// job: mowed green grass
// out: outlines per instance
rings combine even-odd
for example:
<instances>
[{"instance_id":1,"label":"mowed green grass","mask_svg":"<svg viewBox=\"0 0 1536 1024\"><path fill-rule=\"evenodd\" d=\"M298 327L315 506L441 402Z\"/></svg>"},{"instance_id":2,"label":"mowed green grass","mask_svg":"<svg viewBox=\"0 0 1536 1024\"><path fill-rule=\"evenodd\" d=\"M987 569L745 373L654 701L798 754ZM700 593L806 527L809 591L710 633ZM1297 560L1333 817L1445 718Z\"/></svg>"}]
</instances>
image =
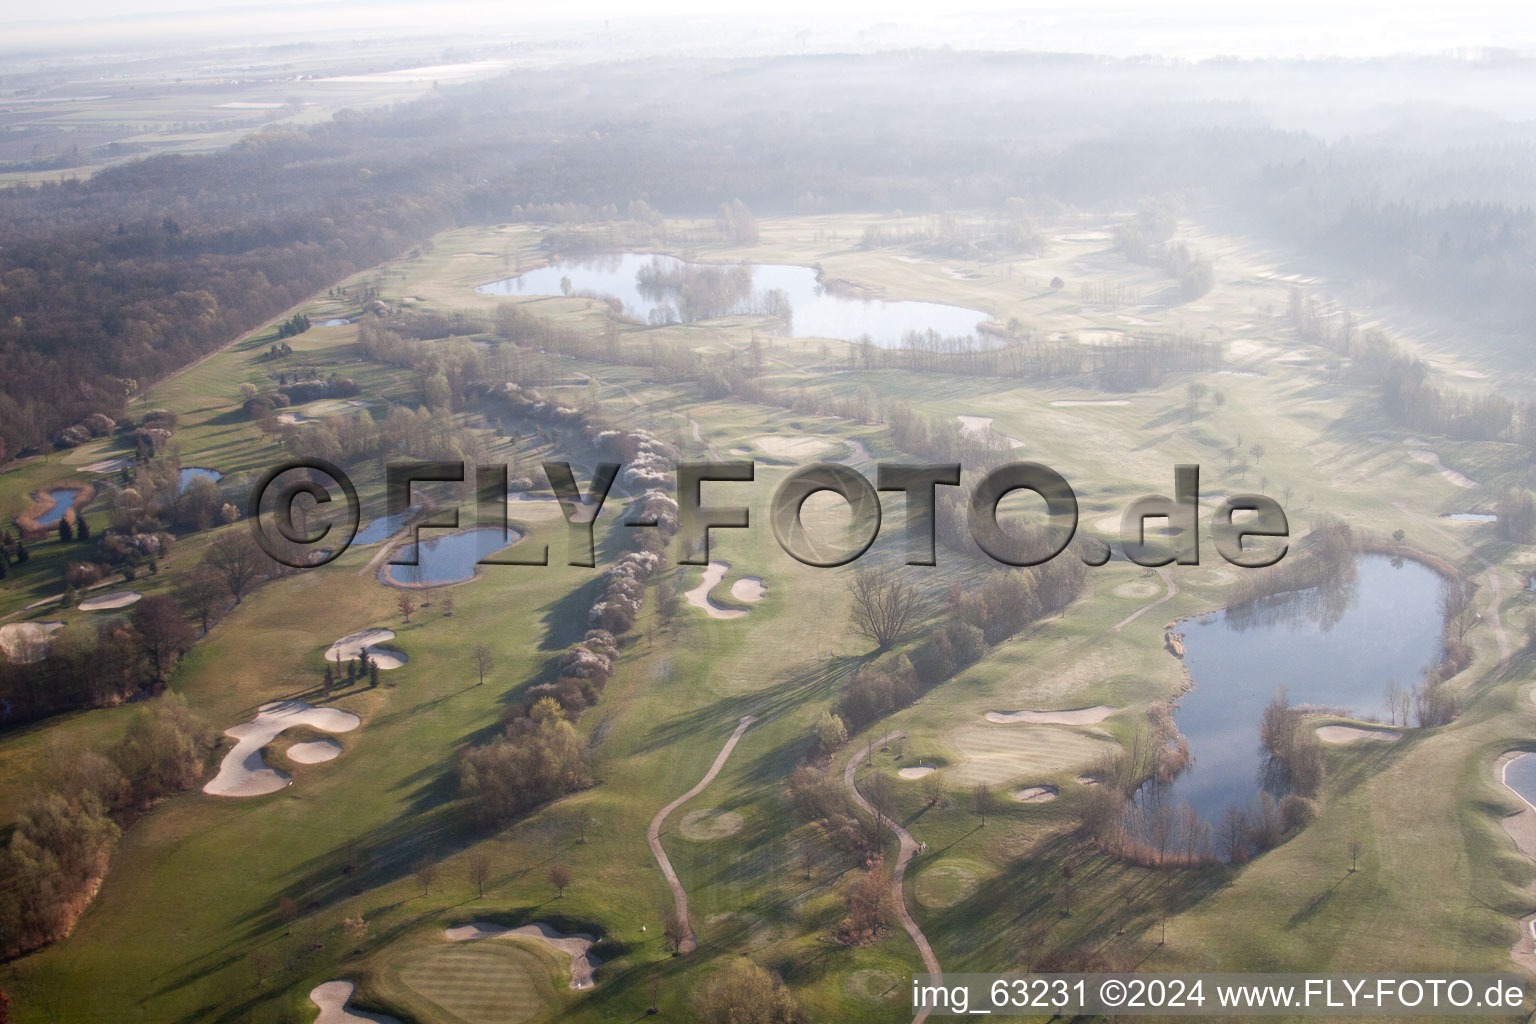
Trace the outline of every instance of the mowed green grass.
<instances>
[{"instance_id":1,"label":"mowed green grass","mask_svg":"<svg viewBox=\"0 0 1536 1024\"><path fill-rule=\"evenodd\" d=\"M450 1019L468 1024L521 1024L541 1019L555 1007L548 964L522 945L507 939L494 939L440 946L423 951L403 962L394 973L401 985L438 1008Z\"/></svg>"},{"instance_id":2,"label":"mowed green grass","mask_svg":"<svg viewBox=\"0 0 1536 1024\"><path fill-rule=\"evenodd\" d=\"M285 768L295 785L269 797L234 802L187 792L149 813L126 836L106 885L69 940L0 972L20 1020L311 1020L313 983L353 976L366 1005L428 1022L485 983L475 952L454 970L430 971L444 925L476 919L549 920L605 939L596 988L571 994L547 960L540 1003L576 1022L638 1019L657 977L663 1016L683 1019L690 994L724 956L749 955L785 975L817 1020L894 1020L918 956L900 928L868 947L848 950L827 941L843 913L850 868L788 809L784 783L809 746L808 729L869 652L846 633L846 571L805 568L780 551L767 525L768 499L785 469L759 461L754 484L709 484L706 502L751 505L754 529L715 531L709 554L739 575L764 576L769 593L740 619L719 622L686 605L670 628L643 617L600 704L583 715L596 784L487 837L464 826L452 807L457 754L494 734L499 713L584 628L597 574L564 566L559 522L548 524L552 567L496 570L453 590L455 611L445 616L438 592L407 626L367 565L373 547L255 593L193 651L174 684L221 729L277 696L317 697L321 650L338 636L374 625L393 627L410 665L332 700L364 718L335 762ZM895 781L906 826L930 847L909 872L910 905L948 971L1026 968L1054 949L1090 947L1151 967L1503 968L1532 869L1497 826L1512 802L1487 779L1492 758L1536 729L1524 660L1484 680L1497 655L1490 628L1475 629L1469 712L1459 723L1400 743L1330 750L1331 783L1319 822L1231 879L1224 871L1148 872L1103 859L1074 838L1081 769L1184 683L1161 642L1166 621L1218 607L1238 572L1219 563L1206 535L1201 568L1175 568L1178 596L1117 632L1112 627L1162 592L1159 579L1121 561L1091 571L1089 593L1062 618L1044 622L853 743L878 747L868 773L932 759L949 793L930 808L921 782ZM1326 512L1478 569L1456 542L1499 562L1521 556L1482 528L1439 523L1433 516L1484 501L1524 471L1511 446L1431 444L1445 462L1484 485L1468 493L1417 462L1367 390L1337 386L1302 362L1255 361L1264 376L1208 376L1228 400L1188 415L1181 378L1126 398L1126 406L1056 407L1093 391L887 370L835 373L819 342L773 339L770 380L849 393L861 386L938 416L987 415L1077 488L1086 529L1144 491L1169 491L1175 462L1200 462L1204 495L1285 488L1296 531ZM1135 283L1143 275L1075 241L1028 267L910 264L853 246L867 218L766 222L761 246L713 256L826 263L830 273L882 284L888 295L960 302L1051 331L1110 327L1118 313L1084 313L1074 287L1052 294L1037 280L1083 256ZM617 421L656 430L695 457L769 436L854 438L892 457L881 428L734 402L706 402L637 368L573 363L599 378L602 409ZM267 342L258 335L173 380L150 397L182 415L183 462L251 473L275 456L273 442L231 413ZM525 228L448 233L430 253L358 276L430 306L492 308L466 289L536 255L537 235ZM660 943L660 912L671 900L644 840L650 816L700 779L742 714L759 716L716 781L671 819L662 840L688 891L700 951L672 959ZM1274 338L1275 355L1295 348L1266 306L1283 309L1283 290L1225 267L1205 310L1173 311L1189 331L1213 321L1230 337ZM0 739L0 808L21 800L53 735L100 744L120 729L131 708L70 715ZM295 341L365 381L365 397L408 398L411 374L358 363L348 328L315 329ZM1093 705L1123 709L1098 727L989 725L986 711ZM965 790L980 779L1061 787L1055 802L1002 805L982 828ZM625 331L633 345L655 335L720 349L746 344L744 325ZM680 832L688 811L708 808L741 816L741 831L701 842ZM939 568L906 570L936 595L976 574L943 551ZM897 496L870 560L900 561L902 510ZM586 300L528 298L522 304L573 324L591 320ZM467 649L491 643L498 667L476 687ZM1503 570L1509 628L1528 605L1513 569ZM258 952L286 959L298 943L319 947L259 981ZM599 527L600 564L622 548L625 532L606 516ZM1225 459L1239 438L1267 449L1244 474ZM479 851L494 865L483 901L465 865ZM1358 872L1345 878L1347 836L1360 831L1368 844ZM546 871L556 861L571 867L576 883L558 901ZM411 875L422 856L441 865L428 894ZM16 478L35 489L58 470L27 463ZM283 894L305 909L291 931L276 915ZM558 454L588 466L591 452L531 448L524 457ZM361 913L368 938L349 939L341 921ZM1068 917L1061 862L1077 866ZM1168 946L1157 946L1162 908L1172 907ZM819 852L808 879L797 856L806 843ZM196 556L202 537L184 543L172 563ZM886 724L907 740L878 750ZM502 253L456 261L455 251Z\"/></svg>"}]
</instances>

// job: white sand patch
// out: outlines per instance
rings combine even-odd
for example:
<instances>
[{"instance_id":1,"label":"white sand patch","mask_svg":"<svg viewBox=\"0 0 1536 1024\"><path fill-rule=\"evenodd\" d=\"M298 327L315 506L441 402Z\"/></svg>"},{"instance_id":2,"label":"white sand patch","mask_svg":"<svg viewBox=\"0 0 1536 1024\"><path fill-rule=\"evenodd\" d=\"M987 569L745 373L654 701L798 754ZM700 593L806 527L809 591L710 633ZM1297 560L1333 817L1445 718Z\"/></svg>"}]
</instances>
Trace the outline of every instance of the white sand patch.
<instances>
[{"instance_id":1,"label":"white sand patch","mask_svg":"<svg viewBox=\"0 0 1536 1024\"><path fill-rule=\"evenodd\" d=\"M314 1024L401 1024L396 1018L347 1008L347 1004L356 990L353 981L335 980L318 985L309 994L309 1000L321 1009Z\"/></svg>"},{"instance_id":2,"label":"white sand patch","mask_svg":"<svg viewBox=\"0 0 1536 1024\"><path fill-rule=\"evenodd\" d=\"M1019 802L1030 803L1043 803L1056 799L1059 791L1056 786L1038 785L1024 788L1013 793L1013 798Z\"/></svg>"},{"instance_id":3,"label":"white sand patch","mask_svg":"<svg viewBox=\"0 0 1536 1024\"><path fill-rule=\"evenodd\" d=\"M283 425L292 426L316 422L313 418L292 412L280 413L276 418L277 422Z\"/></svg>"},{"instance_id":4,"label":"white sand patch","mask_svg":"<svg viewBox=\"0 0 1536 1024\"><path fill-rule=\"evenodd\" d=\"M1092 725L1103 721L1118 709L1113 706L1102 705L1053 711L1031 710L1020 710L1003 712L997 711L988 712L985 717L987 721L999 724L1010 724L1023 722L1039 724L1078 725Z\"/></svg>"},{"instance_id":5,"label":"white sand patch","mask_svg":"<svg viewBox=\"0 0 1536 1024\"><path fill-rule=\"evenodd\" d=\"M0 627L0 648L9 660L18 663L31 663L39 661L46 655L50 634L65 626L63 621L13 623Z\"/></svg>"},{"instance_id":6,"label":"white sand patch","mask_svg":"<svg viewBox=\"0 0 1536 1024\"><path fill-rule=\"evenodd\" d=\"M1347 744L1362 741L1374 741L1395 742L1403 737L1400 731L1390 729L1340 725L1322 726L1316 730L1318 738L1324 742L1338 744Z\"/></svg>"},{"instance_id":7,"label":"white sand patch","mask_svg":"<svg viewBox=\"0 0 1536 1024\"><path fill-rule=\"evenodd\" d=\"M1114 406L1125 406L1129 404L1129 400L1121 399L1107 399L1105 400L1057 400L1049 403L1054 407Z\"/></svg>"},{"instance_id":8,"label":"white sand patch","mask_svg":"<svg viewBox=\"0 0 1536 1024\"><path fill-rule=\"evenodd\" d=\"M767 589L762 579L758 577L744 577L731 585L730 592L733 598L748 603L754 603L763 599Z\"/></svg>"},{"instance_id":9,"label":"white sand patch","mask_svg":"<svg viewBox=\"0 0 1536 1024\"><path fill-rule=\"evenodd\" d=\"M931 774L937 770L935 766L923 764L918 764L900 769L897 774L901 778L909 780L919 779Z\"/></svg>"},{"instance_id":10,"label":"white sand patch","mask_svg":"<svg viewBox=\"0 0 1536 1024\"><path fill-rule=\"evenodd\" d=\"M1078 775L1075 780L1079 784L1085 786L1095 786L1100 784L1100 779L1091 775Z\"/></svg>"},{"instance_id":11,"label":"white sand patch","mask_svg":"<svg viewBox=\"0 0 1536 1024\"><path fill-rule=\"evenodd\" d=\"M778 435L764 435L751 439L752 444L770 457L791 460L808 460L813 459L831 450L832 444L828 439L817 437L786 437Z\"/></svg>"},{"instance_id":12,"label":"white sand patch","mask_svg":"<svg viewBox=\"0 0 1536 1024\"><path fill-rule=\"evenodd\" d=\"M699 584L683 594L687 603L703 610L712 618L721 619L734 619L746 615L745 610L724 608L709 599L708 594L724 577L729 568L728 563L718 562L710 562L703 573Z\"/></svg>"},{"instance_id":13,"label":"white sand patch","mask_svg":"<svg viewBox=\"0 0 1536 1024\"><path fill-rule=\"evenodd\" d=\"M342 751L341 745L331 740L318 740L294 744L286 750L286 756L293 762L303 764L316 764L335 759Z\"/></svg>"},{"instance_id":14,"label":"white sand patch","mask_svg":"<svg viewBox=\"0 0 1536 1024\"><path fill-rule=\"evenodd\" d=\"M117 472L131 464L131 459L127 457L119 457L97 461L78 468L77 472L108 473Z\"/></svg>"},{"instance_id":15,"label":"white sand patch","mask_svg":"<svg viewBox=\"0 0 1536 1024\"><path fill-rule=\"evenodd\" d=\"M238 741L222 761L218 774L203 787L204 792L215 796L252 797L277 791L292 783L289 776L265 765L261 751L286 729L300 725L334 733L346 732L356 729L362 722L357 715L334 708L320 708L299 700L281 700L262 705L255 719L226 729L225 733Z\"/></svg>"},{"instance_id":16,"label":"white sand patch","mask_svg":"<svg viewBox=\"0 0 1536 1024\"><path fill-rule=\"evenodd\" d=\"M508 937L519 937L536 939L571 957L571 989L581 989L593 987L593 969L602 962L588 952L596 939L587 933L565 934L541 922L510 928L487 922L473 922L468 924L445 929L444 936L451 941L470 941L489 938Z\"/></svg>"},{"instance_id":17,"label":"white sand patch","mask_svg":"<svg viewBox=\"0 0 1536 1024\"><path fill-rule=\"evenodd\" d=\"M737 447L729 450L729 454L736 456L743 457L750 456L751 452L750 449L742 447Z\"/></svg>"},{"instance_id":18,"label":"white sand patch","mask_svg":"<svg viewBox=\"0 0 1536 1024\"><path fill-rule=\"evenodd\" d=\"M375 628L357 632L339 639L326 650L324 657L327 662L334 664L338 661L347 662L358 658L365 650L370 660L377 665L381 671L398 669L408 662L408 656L399 651L378 646L395 638L395 631L383 628Z\"/></svg>"},{"instance_id":19,"label":"white sand patch","mask_svg":"<svg viewBox=\"0 0 1536 1024\"><path fill-rule=\"evenodd\" d=\"M1488 375L1486 373L1476 370L1464 369L1455 371L1456 376L1469 379L1486 379Z\"/></svg>"},{"instance_id":20,"label":"white sand patch","mask_svg":"<svg viewBox=\"0 0 1536 1024\"><path fill-rule=\"evenodd\" d=\"M118 609L132 605L142 599L142 594L135 591L117 591L110 593L85 599L78 604L78 609L82 611L92 611Z\"/></svg>"},{"instance_id":21,"label":"white sand patch","mask_svg":"<svg viewBox=\"0 0 1536 1024\"><path fill-rule=\"evenodd\" d=\"M1478 484L1469 478L1443 465L1438 455L1433 451L1426 449L1416 449L1411 452L1412 459L1429 465L1435 469L1442 477L1455 486L1466 489L1476 488Z\"/></svg>"}]
</instances>

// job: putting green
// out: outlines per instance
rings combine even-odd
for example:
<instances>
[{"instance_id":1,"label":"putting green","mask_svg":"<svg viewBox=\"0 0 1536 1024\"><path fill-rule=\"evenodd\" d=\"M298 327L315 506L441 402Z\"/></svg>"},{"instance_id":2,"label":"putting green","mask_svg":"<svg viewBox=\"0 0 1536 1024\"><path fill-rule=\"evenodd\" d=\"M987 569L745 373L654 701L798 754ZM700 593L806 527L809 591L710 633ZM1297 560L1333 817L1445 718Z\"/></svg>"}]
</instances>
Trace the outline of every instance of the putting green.
<instances>
[{"instance_id":1,"label":"putting green","mask_svg":"<svg viewBox=\"0 0 1536 1024\"><path fill-rule=\"evenodd\" d=\"M546 966L536 955L512 941L465 944L430 949L401 968L398 975L401 982L415 993L468 1024L515 1024L540 1018L550 1010L553 993Z\"/></svg>"}]
</instances>

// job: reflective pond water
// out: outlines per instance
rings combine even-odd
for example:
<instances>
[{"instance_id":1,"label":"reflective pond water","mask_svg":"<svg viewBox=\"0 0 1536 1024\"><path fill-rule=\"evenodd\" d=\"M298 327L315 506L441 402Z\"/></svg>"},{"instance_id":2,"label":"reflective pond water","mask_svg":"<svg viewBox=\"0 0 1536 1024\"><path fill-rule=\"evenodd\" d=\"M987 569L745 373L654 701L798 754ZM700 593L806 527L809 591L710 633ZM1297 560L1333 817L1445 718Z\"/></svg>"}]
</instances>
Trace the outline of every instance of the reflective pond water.
<instances>
[{"instance_id":1,"label":"reflective pond water","mask_svg":"<svg viewBox=\"0 0 1536 1024\"><path fill-rule=\"evenodd\" d=\"M420 544L419 565L394 565L387 561L380 570L381 578L387 583L406 586L425 586L459 582L473 578L479 560L520 540L522 535L511 529L505 534L498 528L476 528L448 534L428 534ZM391 556L390 560L414 558L415 542L402 544Z\"/></svg>"},{"instance_id":2,"label":"reflective pond water","mask_svg":"<svg viewBox=\"0 0 1536 1024\"><path fill-rule=\"evenodd\" d=\"M879 346L898 346L908 332L932 331L945 338L965 338L979 344L984 340L976 328L988 315L973 309L923 301L865 299L828 290L819 283L814 268L793 265L692 263L667 256L625 253L555 263L510 278L482 285L475 290L484 294L533 295L582 294L619 300L626 315L649 324L677 323L737 314L762 313L784 317L791 336L857 340L867 335Z\"/></svg>"},{"instance_id":3,"label":"reflective pond water","mask_svg":"<svg viewBox=\"0 0 1536 1024\"><path fill-rule=\"evenodd\" d=\"M1162 789L1161 797L1174 805L1187 801L1205 820L1214 822L1230 804L1248 805L1258 794L1264 757L1257 733L1262 711L1283 684L1293 704L1346 709L1351 715L1389 720L1387 689L1393 680L1404 690L1414 690L1440 655L1442 624L1439 602L1442 576L1420 563L1367 554L1357 560L1354 581L1274 597L1247 609L1227 611L1184 622L1185 662L1195 686L1179 700L1173 719L1189 743L1194 765Z\"/></svg>"}]
</instances>

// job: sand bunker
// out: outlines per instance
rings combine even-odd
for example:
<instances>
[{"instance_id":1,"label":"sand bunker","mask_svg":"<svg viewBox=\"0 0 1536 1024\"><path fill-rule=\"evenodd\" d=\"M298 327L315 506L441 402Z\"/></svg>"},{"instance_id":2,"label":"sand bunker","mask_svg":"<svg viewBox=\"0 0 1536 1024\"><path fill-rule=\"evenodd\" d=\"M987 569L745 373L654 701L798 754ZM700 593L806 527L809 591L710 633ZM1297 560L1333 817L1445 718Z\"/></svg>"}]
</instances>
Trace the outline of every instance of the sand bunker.
<instances>
[{"instance_id":1,"label":"sand bunker","mask_svg":"<svg viewBox=\"0 0 1536 1024\"><path fill-rule=\"evenodd\" d=\"M706 842L721 839L740 832L744 825L744 819L740 813L729 811L722 811L716 808L702 808L691 811L683 817L678 829L684 837L695 841Z\"/></svg>"},{"instance_id":2,"label":"sand bunker","mask_svg":"<svg viewBox=\"0 0 1536 1024\"><path fill-rule=\"evenodd\" d=\"M342 751L341 745L331 740L320 740L293 744L286 752L286 756L293 762L303 764L316 764L335 759Z\"/></svg>"},{"instance_id":3,"label":"sand bunker","mask_svg":"<svg viewBox=\"0 0 1536 1024\"><path fill-rule=\"evenodd\" d=\"M777 435L764 435L751 439L751 444L770 457L789 460L811 460L831 450L832 446L831 442L825 438L811 437L789 437Z\"/></svg>"},{"instance_id":4,"label":"sand bunker","mask_svg":"<svg viewBox=\"0 0 1536 1024\"><path fill-rule=\"evenodd\" d=\"M218 774L203 787L204 792L215 796L252 797L278 791L291 783L291 778L284 773L266 766L261 751L287 728L300 725L334 733L346 732L356 729L361 721L357 715L334 708L319 708L302 701L284 700L262 705L254 719L226 730L225 734L236 739L237 743L222 760Z\"/></svg>"},{"instance_id":5,"label":"sand bunker","mask_svg":"<svg viewBox=\"0 0 1536 1024\"><path fill-rule=\"evenodd\" d=\"M313 418L297 413L291 412L288 412L277 415L276 419L279 424L290 426L295 426L303 424L317 422Z\"/></svg>"},{"instance_id":6,"label":"sand bunker","mask_svg":"<svg viewBox=\"0 0 1536 1024\"><path fill-rule=\"evenodd\" d=\"M78 467L77 472L107 473L117 472L129 465L132 460L128 457L116 457L102 460Z\"/></svg>"},{"instance_id":7,"label":"sand bunker","mask_svg":"<svg viewBox=\"0 0 1536 1024\"><path fill-rule=\"evenodd\" d=\"M703 609L711 618L722 619L735 619L747 614L744 610L725 608L709 599L708 594L724 577L729 568L728 563L718 562L710 562L703 573L699 584L685 593L684 597L688 604Z\"/></svg>"},{"instance_id":8,"label":"sand bunker","mask_svg":"<svg viewBox=\"0 0 1536 1024\"><path fill-rule=\"evenodd\" d=\"M1338 744L1347 744L1362 741L1377 741L1394 742L1402 738L1402 733L1396 730L1339 725L1320 726L1316 731L1318 738L1324 742Z\"/></svg>"},{"instance_id":9,"label":"sand bunker","mask_svg":"<svg viewBox=\"0 0 1536 1024\"><path fill-rule=\"evenodd\" d=\"M1053 401L1049 404L1055 407L1109 406L1124 406L1129 404L1129 400L1121 399L1110 399L1106 400L1061 400Z\"/></svg>"},{"instance_id":10,"label":"sand bunker","mask_svg":"<svg viewBox=\"0 0 1536 1024\"><path fill-rule=\"evenodd\" d=\"M1430 465L1434 469L1445 479L1455 486L1467 489L1475 488L1479 485L1469 478L1443 465L1438 455L1434 452L1427 449L1416 449L1411 452L1411 456L1417 461Z\"/></svg>"},{"instance_id":11,"label":"sand bunker","mask_svg":"<svg viewBox=\"0 0 1536 1024\"><path fill-rule=\"evenodd\" d=\"M1043 803L1056 799L1059 791L1056 786L1044 785L1025 787L1013 793L1013 798L1019 802L1030 803Z\"/></svg>"},{"instance_id":12,"label":"sand bunker","mask_svg":"<svg viewBox=\"0 0 1536 1024\"><path fill-rule=\"evenodd\" d=\"M142 594L135 591L117 591L110 593L85 599L78 604L78 609L82 611L92 611L117 609L133 605L142 599Z\"/></svg>"},{"instance_id":13,"label":"sand bunker","mask_svg":"<svg viewBox=\"0 0 1536 1024\"><path fill-rule=\"evenodd\" d=\"M445 929L444 936L451 941L467 941L508 936L536 939L572 958L570 988L583 989L593 986L593 971L601 962L598 958L591 956L589 951L595 940L593 936L584 933L564 934L541 922L537 922L515 928L509 928L489 922L473 922L468 924Z\"/></svg>"},{"instance_id":14,"label":"sand bunker","mask_svg":"<svg viewBox=\"0 0 1536 1024\"><path fill-rule=\"evenodd\" d=\"M1115 588L1113 592L1116 596L1141 600L1153 598L1165 592L1165 587L1160 583L1144 580L1135 580L1122 584Z\"/></svg>"},{"instance_id":15,"label":"sand bunker","mask_svg":"<svg viewBox=\"0 0 1536 1024\"><path fill-rule=\"evenodd\" d=\"M30 663L40 661L46 653L50 634L65 626L62 621L12 623L0 628L0 648L11 662Z\"/></svg>"},{"instance_id":16,"label":"sand bunker","mask_svg":"<svg viewBox=\"0 0 1536 1024\"><path fill-rule=\"evenodd\" d=\"M999 724L1010 724L1024 722L1036 724L1081 725L1093 725L1103 721L1118 709L1114 706L1101 705L1089 707L1052 711L1031 710L1003 711L988 712L985 717L987 721Z\"/></svg>"},{"instance_id":17,"label":"sand bunker","mask_svg":"<svg viewBox=\"0 0 1536 1024\"><path fill-rule=\"evenodd\" d=\"M391 629L375 628L350 634L338 640L327 649L324 656L326 661L334 665L337 661L346 662L356 659L365 650L370 660L382 671L398 669L408 662L408 656L401 652L378 645L394 639L396 635Z\"/></svg>"},{"instance_id":18,"label":"sand bunker","mask_svg":"<svg viewBox=\"0 0 1536 1024\"><path fill-rule=\"evenodd\" d=\"M937 770L935 766L923 764L902 768L898 772L899 777L910 780L923 778L931 774Z\"/></svg>"},{"instance_id":19,"label":"sand bunker","mask_svg":"<svg viewBox=\"0 0 1536 1024\"><path fill-rule=\"evenodd\" d=\"M730 591L732 597L743 602L754 603L762 600L766 592L766 587L762 579L758 577L744 577L732 584Z\"/></svg>"},{"instance_id":20,"label":"sand bunker","mask_svg":"<svg viewBox=\"0 0 1536 1024\"><path fill-rule=\"evenodd\" d=\"M321 1009L314 1024L401 1024L395 1017L348 1009L347 1004L355 991L354 982L335 980L318 985L309 994L309 1000Z\"/></svg>"},{"instance_id":21,"label":"sand bunker","mask_svg":"<svg viewBox=\"0 0 1536 1024\"><path fill-rule=\"evenodd\" d=\"M1091 775L1078 775L1075 780L1078 784L1085 786L1095 786L1100 784L1100 780L1096 777Z\"/></svg>"}]
</instances>

